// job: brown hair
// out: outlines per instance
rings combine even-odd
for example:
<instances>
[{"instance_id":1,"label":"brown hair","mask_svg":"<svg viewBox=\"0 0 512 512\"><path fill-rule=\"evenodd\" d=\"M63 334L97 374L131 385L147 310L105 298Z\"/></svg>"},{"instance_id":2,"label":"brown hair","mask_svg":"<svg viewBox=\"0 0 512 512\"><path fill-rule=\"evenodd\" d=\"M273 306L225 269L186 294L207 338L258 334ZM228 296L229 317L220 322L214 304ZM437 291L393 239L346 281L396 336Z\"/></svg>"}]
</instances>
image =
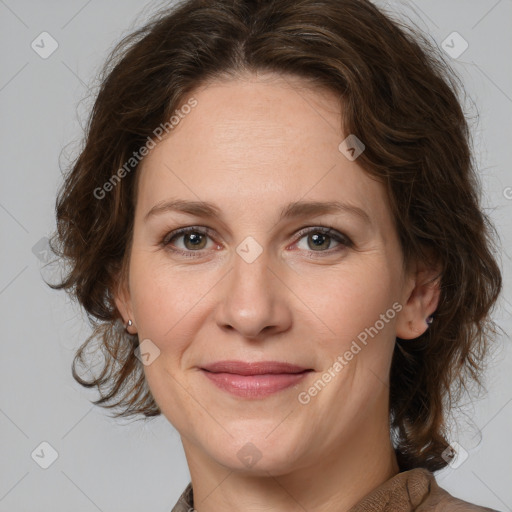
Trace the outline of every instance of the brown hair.
<instances>
[{"instance_id":1,"label":"brown hair","mask_svg":"<svg viewBox=\"0 0 512 512\"><path fill-rule=\"evenodd\" d=\"M496 329L490 315L502 287L500 270L493 256L495 230L480 207L478 179L474 169L469 128L459 100L460 80L428 38L384 14L367 0L188 0L160 13L145 26L124 38L112 51L100 77L101 86L87 125L85 146L73 164L59 193L56 206L57 230L51 242L53 250L70 264L69 272L55 288L63 288L74 295L86 311L95 330L76 353L72 370L74 378L85 387L96 386L102 398L93 403L122 408L116 417L161 414L146 384L142 364L134 354L139 339L123 330L112 292L126 268L132 236L136 186L136 162L127 172L125 164L155 133L155 128L166 122L198 86L223 77L237 78L243 72L268 71L301 77L313 84L336 92L342 103L342 132L356 135L367 147L357 160L364 170L385 184L406 262L429 255L441 263L441 297L432 326L414 341L396 340L390 376L390 419L400 470L422 467L435 471L445 466L447 414L453 402L470 383L481 384L483 362ZM101 373L88 382L77 375L76 363L91 367L85 349L97 338L105 358ZM123 165L126 174L98 199L99 191Z\"/></svg>"}]
</instances>

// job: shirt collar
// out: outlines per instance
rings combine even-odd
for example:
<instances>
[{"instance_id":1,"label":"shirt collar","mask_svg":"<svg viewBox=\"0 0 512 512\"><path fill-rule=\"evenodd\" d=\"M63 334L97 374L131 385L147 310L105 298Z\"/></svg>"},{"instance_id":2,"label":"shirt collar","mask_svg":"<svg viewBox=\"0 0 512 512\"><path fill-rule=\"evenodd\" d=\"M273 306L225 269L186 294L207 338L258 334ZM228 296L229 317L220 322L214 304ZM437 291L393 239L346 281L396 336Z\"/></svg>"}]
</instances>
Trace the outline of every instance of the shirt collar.
<instances>
[{"instance_id":1,"label":"shirt collar","mask_svg":"<svg viewBox=\"0 0 512 512\"><path fill-rule=\"evenodd\" d=\"M416 468L411 470L400 472L364 496L349 512L412 512L418 510L433 510L440 502L447 506L446 510L459 510L459 506L465 506L464 510L472 511L493 512L492 509L476 506L453 497L446 491L439 487L432 472L424 468ZM189 483L171 512L194 512L192 483Z\"/></svg>"}]
</instances>

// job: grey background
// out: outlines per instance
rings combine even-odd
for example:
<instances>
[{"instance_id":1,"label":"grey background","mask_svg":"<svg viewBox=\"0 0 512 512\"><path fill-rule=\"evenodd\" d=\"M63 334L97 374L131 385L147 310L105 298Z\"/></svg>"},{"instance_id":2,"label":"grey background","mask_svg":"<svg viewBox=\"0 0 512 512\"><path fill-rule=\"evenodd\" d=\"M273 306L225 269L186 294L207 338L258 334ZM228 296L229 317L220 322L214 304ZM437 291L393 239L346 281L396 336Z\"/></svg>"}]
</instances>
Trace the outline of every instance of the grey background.
<instances>
[{"instance_id":1,"label":"grey background","mask_svg":"<svg viewBox=\"0 0 512 512\"><path fill-rule=\"evenodd\" d=\"M82 311L61 292L54 292L45 285L45 239L54 229L54 199L61 180L59 160L64 166L76 153L92 97L95 76L109 50L124 35L143 23L147 15L163 4L115 0L30 1L0 0L1 73L0 78L0 138L2 145L0 212L2 247L0 254L0 307L2 335L2 356L0 360L0 512L42 511L169 511L190 479L178 434L163 416L145 424L111 419L106 411L89 403L97 394L80 388L71 377L70 366L74 352L90 331ZM501 259L506 287L494 318L507 333L512 332L511 301L512 188L511 162L512 76L510 57L512 45L512 0L417 0L413 2L377 2L402 16L408 16L440 45L455 30L470 44L466 51L451 63L463 79L468 96L468 113L481 116L472 123L477 160L482 177L484 201L501 236ZM468 400L459 417L459 430L453 429L452 439L460 443L470 456L457 468L448 467L435 475L440 485L458 497L503 511L512 511L512 351L509 337L500 337L488 368L486 384L489 393L480 400ZM30 45L44 31L49 32L59 45L54 54L43 60ZM45 440L58 452L58 459L47 469L42 469L30 455Z\"/></svg>"}]
</instances>

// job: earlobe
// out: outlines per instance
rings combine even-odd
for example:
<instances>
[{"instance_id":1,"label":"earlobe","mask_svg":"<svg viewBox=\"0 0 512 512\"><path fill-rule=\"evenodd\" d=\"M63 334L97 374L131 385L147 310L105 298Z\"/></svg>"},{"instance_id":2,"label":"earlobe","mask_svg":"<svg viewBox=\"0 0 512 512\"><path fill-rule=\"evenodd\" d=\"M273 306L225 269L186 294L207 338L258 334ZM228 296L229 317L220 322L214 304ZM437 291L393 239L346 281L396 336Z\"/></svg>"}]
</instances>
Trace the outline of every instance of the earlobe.
<instances>
[{"instance_id":1,"label":"earlobe","mask_svg":"<svg viewBox=\"0 0 512 512\"><path fill-rule=\"evenodd\" d=\"M440 271L438 267L429 267L424 266L417 268L407 283L407 288L404 292L405 299L403 308L398 315L396 323L396 336L402 339L414 339L422 335L429 327L433 320L433 315L438 306L440 295Z\"/></svg>"},{"instance_id":2,"label":"earlobe","mask_svg":"<svg viewBox=\"0 0 512 512\"><path fill-rule=\"evenodd\" d=\"M114 299L117 308L121 316L121 320L125 327L126 332L130 334L135 334L136 332L131 304L130 294L126 283L124 280L120 280L115 288Z\"/></svg>"}]
</instances>

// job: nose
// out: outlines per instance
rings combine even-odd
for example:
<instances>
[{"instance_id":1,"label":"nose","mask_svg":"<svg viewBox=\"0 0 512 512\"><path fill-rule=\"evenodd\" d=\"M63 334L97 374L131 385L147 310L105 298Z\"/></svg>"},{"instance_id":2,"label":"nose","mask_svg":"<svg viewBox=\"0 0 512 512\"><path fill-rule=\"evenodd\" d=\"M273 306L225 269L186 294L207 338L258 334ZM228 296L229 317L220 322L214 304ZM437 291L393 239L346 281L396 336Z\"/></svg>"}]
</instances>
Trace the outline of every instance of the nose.
<instances>
[{"instance_id":1,"label":"nose","mask_svg":"<svg viewBox=\"0 0 512 512\"><path fill-rule=\"evenodd\" d=\"M264 250L257 259L249 263L235 253L232 269L225 278L223 285L220 289L219 302L216 315L216 322L220 329L237 331L241 337L255 339L285 331L290 328L292 317L288 299L291 293L284 283L284 275L269 266L269 262Z\"/></svg>"}]
</instances>

